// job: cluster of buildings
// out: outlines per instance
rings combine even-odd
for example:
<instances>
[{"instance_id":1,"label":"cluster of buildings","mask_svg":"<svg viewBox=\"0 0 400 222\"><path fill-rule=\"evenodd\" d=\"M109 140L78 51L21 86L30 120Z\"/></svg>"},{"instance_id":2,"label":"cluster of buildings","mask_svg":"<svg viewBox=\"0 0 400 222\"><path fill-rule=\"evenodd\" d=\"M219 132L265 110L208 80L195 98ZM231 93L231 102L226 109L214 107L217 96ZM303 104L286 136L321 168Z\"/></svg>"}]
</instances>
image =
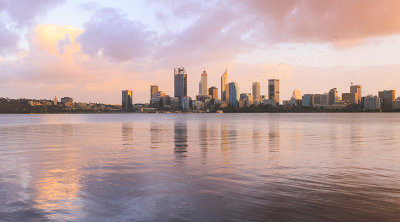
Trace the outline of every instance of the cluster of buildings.
<instances>
[{"instance_id":1,"label":"cluster of buildings","mask_svg":"<svg viewBox=\"0 0 400 222\"><path fill-rule=\"evenodd\" d=\"M119 105L103 104L96 103L92 103L74 102L73 98L69 97L64 97L60 99L60 102L57 97L53 97L55 98L52 100L28 100L27 103L32 107L39 107L41 106L46 107L50 107L59 108L60 110L67 111L81 110L82 111L117 111L121 110L121 106Z\"/></svg>"},{"instance_id":2,"label":"cluster of buildings","mask_svg":"<svg viewBox=\"0 0 400 222\"><path fill-rule=\"evenodd\" d=\"M321 94L306 94L300 97L301 94L299 90L295 90L291 99L287 101L283 101L283 106L298 106L312 108L341 109L348 107L352 105L366 111L372 111L383 110L388 111L393 110L395 111L400 110L400 98L396 99L395 94L395 90L386 90L378 92L378 95L372 95L362 96L362 85L356 85L350 84L350 92L346 93L342 93L342 97L339 97L338 92L336 88L329 90L329 92Z\"/></svg>"},{"instance_id":3,"label":"cluster of buildings","mask_svg":"<svg viewBox=\"0 0 400 222\"><path fill-rule=\"evenodd\" d=\"M167 111L177 111L212 112L218 111L228 107L235 109L250 107L266 106L271 107L280 107L288 109L294 108L299 109L305 108L322 109L342 109L348 107L355 107L359 110L373 111L380 110L400 110L400 98L395 99L395 90L387 90L379 92L378 95L372 95L362 96L362 86L351 83L349 92L342 93L340 97L336 88L334 88L325 93L317 94L306 94L302 95L300 90L294 90L293 95L289 100L284 100L282 105L278 102L280 101L279 79L272 79L268 80L268 95L261 95L261 87L260 82L252 82L252 93L240 93L239 87L236 82L228 82L228 73L226 69L222 75L220 81L220 90L215 86L208 87L208 75L205 69L201 73L200 78L198 95L194 98L189 97L187 93L188 88L187 83L188 75L184 67L174 68L174 97L159 89L158 85L150 85L150 103L144 104L132 104L132 90L122 90L122 111L146 112Z\"/></svg>"},{"instance_id":4,"label":"cluster of buildings","mask_svg":"<svg viewBox=\"0 0 400 222\"><path fill-rule=\"evenodd\" d=\"M174 68L174 96L172 97L163 91L159 90L158 85L150 85L150 104L132 104L132 90L122 90L122 109L126 111L147 112L179 110L184 111L213 112L229 107L236 108L264 105L279 106L279 79L273 79L269 80L268 89L268 96L261 95L261 88L259 82L254 82L252 86L252 93L240 93L238 84L235 82L228 82L228 73L226 69L221 78L221 86L220 90L215 86L208 87L208 75L205 69L202 71L199 86L199 92L195 99L188 96L187 91L187 79L188 75L184 67Z\"/></svg>"}]
</instances>

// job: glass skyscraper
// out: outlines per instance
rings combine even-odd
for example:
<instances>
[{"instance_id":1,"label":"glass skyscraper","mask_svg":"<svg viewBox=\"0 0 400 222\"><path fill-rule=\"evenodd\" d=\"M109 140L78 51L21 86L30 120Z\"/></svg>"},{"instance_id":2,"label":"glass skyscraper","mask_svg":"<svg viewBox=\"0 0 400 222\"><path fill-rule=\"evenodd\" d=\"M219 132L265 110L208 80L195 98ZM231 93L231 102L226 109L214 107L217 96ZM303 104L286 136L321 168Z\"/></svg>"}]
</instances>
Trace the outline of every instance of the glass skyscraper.
<instances>
[{"instance_id":1,"label":"glass skyscraper","mask_svg":"<svg viewBox=\"0 0 400 222\"><path fill-rule=\"evenodd\" d=\"M174 71L174 96L177 97L181 98L187 96L187 74L184 67L180 67L182 68L175 68Z\"/></svg>"},{"instance_id":2,"label":"glass skyscraper","mask_svg":"<svg viewBox=\"0 0 400 222\"><path fill-rule=\"evenodd\" d=\"M238 106L239 99L240 97L238 84L236 82L232 82L230 83L229 84L229 106L236 107Z\"/></svg>"}]
</instances>

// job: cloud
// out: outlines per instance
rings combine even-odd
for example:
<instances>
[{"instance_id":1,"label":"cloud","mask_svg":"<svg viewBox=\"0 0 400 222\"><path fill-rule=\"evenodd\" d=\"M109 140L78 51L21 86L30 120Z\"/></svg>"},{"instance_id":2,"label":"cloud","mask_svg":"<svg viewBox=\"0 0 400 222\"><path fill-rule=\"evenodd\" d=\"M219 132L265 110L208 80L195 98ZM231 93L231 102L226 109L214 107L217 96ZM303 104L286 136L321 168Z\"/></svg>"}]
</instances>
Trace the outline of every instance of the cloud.
<instances>
[{"instance_id":1,"label":"cloud","mask_svg":"<svg viewBox=\"0 0 400 222\"><path fill-rule=\"evenodd\" d=\"M154 49L154 43L157 41L155 33L146 30L146 26L139 22L130 20L128 17L116 9L108 8L100 8L84 26L85 30L77 40L82 45L82 51L92 56L103 56L114 60L121 61L136 59L141 59L150 55Z\"/></svg>"},{"instance_id":2,"label":"cloud","mask_svg":"<svg viewBox=\"0 0 400 222\"><path fill-rule=\"evenodd\" d=\"M337 1L328 1L310 0L304 1L288 0L284 1L264 0L242 1L232 0L231 4L238 4L242 6L243 14L253 18L254 22L260 23L259 39L263 39L273 42L328 42L339 43L343 41L362 39L379 36L392 35L400 33L400 2L395 0L384 0L379 2L372 0L365 0L361 2L357 0Z\"/></svg>"},{"instance_id":3,"label":"cloud","mask_svg":"<svg viewBox=\"0 0 400 222\"><path fill-rule=\"evenodd\" d=\"M176 65L180 63L187 64L191 64L192 62L205 64L214 61L226 61L234 58L239 53L245 52L252 48L249 42L242 38L243 34L247 32L244 21L237 19L238 13L230 8L214 7L207 10L187 28L180 32L176 33L167 33L160 38L162 42L158 48L156 58L159 61L163 61L167 64L172 65Z\"/></svg>"},{"instance_id":4,"label":"cloud","mask_svg":"<svg viewBox=\"0 0 400 222\"><path fill-rule=\"evenodd\" d=\"M0 0L0 12L4 12L19 26L23 26L27 25L32 24L33 20L39 15L43 15L46 11L64 2L64 0L19 0L18 1L12 0Z\"/></svg>"},{"instance_id":5,"label":"cloud","mask_svg":"<svg viewBox=\"0 0 400 222\"><path fill-rule=\"evenodd\" d=\"M13 31L8 29L3 22L0 21L0 55L5 55L9 53L14 51L16 49L18 41L18 35L17 33Z\"/></svg>"},{"instance_id":6,"label":"cloud","mask_svg":"<svg viewBox=\"0 0 400 222\"><path fill-rule=\"evenodd\" d=\"M51 98L57 95L57 97L70 96L74 97L77 101L88 102L118 103L120 100L120 91L125 88L130 89L135 89L135 100L137 91L146 91L149 84L146 80L141 79L141 74L126 68L123 64L112 62L104 58L92 58L82 53L80 44L75 40L83 31L82 29L66 26L54 25L48 24L46 25L37 25L34 29L30 29L28 34L29 50L19 59L4 61L0 62L0 95L15 98Z\"/></svg>"},{"instance_id":7,"label":"cloud","mask_svg":"<svg viewBox=\"0 0 400 222\"><path fill-rule=\"evenodd\" d=\"M94 2L88 2L80 4L80 7L85 10L87 11L91 11L96 10L102 6L100 3Z\"/></svg>"},{"instance_id":8,"label":"cloud","mask_svg":"<svg viewBox=\"0 0 400 222\"><path fill-rule=\"evenodd\" d=\"M42 15L51 8L64 2L64 0L18 0L19 1L11 0L0 0L0 55L6 55L15 53L17 51L17 47L20 37L16 30L20 29L24 27L32 25L34 20L37 16Z\"/></svg>"},{"instance_id":9,"label":"cloud","mask_svg":"<svg viewBox=\"0 0 400 222\"><path fill-rule=\"evenodd\" d=\"M305 1L291 0L280 1L270 0L252 0L248 1L232 0L226 0L224 1L208 1L200 3L196 1L162 1L165 7L170 8L174 17L186 19L198 16L200 20L206 21L210 15L210 10L219 11L219 15L212 16L212 21L218 23L224 23L221 28L225 28L239 21L247 20L247 22L241 22L242 28L237 35L244 35L249 34L248 38L253 41L263 44L270 44L292 42L327 42L335 44L342 48L362 43L363 39L375 37L400 34L400 2L395 0L385 0L377 2L374 0L366 0L361 2L357 0L339 1L329 1L309 0ZM235 11L235 17L225 17L226 11ZM197 34L201 35L205 31L202 29L194 30L193 36Z\"/></svg>"}]
</instances>

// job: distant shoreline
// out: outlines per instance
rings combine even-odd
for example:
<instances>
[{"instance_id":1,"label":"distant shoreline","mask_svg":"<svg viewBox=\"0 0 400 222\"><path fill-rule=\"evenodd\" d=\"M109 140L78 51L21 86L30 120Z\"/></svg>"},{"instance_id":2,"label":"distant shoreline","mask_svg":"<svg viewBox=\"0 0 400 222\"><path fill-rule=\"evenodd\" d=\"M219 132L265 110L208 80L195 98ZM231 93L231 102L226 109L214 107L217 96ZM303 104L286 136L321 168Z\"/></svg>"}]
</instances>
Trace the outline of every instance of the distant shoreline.
<instances>
[{"instance_id":1,"label":"distant shoreline","mask_svg":"<svg viewBox=\"0 0 400 222\"><path fill-rule=\"evenodd\" d=\"M222 113L210 112L174 112L168 113L164 112L154 113L150 113L128 112L70 112L48 113L0 113L0 115L43 115L64 114L68 115L73 114L86 114L90 115L101 114L111 114L109 115L118 114L131 114L133 115L138 114L157 115L186 114L221 114L219 115L228 114L260 114L264 113L273 114L320 114L325 113L329 114L338 113L344 113L348 114L352 113L356 114L363 113L400 113L400 111L380 111L370 112L364 111L366 112L360 111L338 111L324 112L318 111L316 112L226 112Z\"/></svg>"}]
</instances>

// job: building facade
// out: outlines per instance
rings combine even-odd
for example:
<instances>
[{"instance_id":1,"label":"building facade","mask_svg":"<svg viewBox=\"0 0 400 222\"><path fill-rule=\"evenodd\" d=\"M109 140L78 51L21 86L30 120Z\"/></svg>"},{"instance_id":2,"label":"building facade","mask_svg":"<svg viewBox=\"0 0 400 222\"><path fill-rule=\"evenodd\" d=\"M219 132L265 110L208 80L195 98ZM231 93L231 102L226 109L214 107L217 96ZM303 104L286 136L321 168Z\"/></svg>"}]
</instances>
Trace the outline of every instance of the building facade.
<instances>
[{"instance_id":1,"label":"building facade","mask_svg":"<svg viewBox=\"0 0 400 222\"><path fill-rule=\"evenodd\" d=\"M201 75L201 80L199 84L199 95L208 95L208 76L206 71L204 69Z\"/></svg>"},{"instance_id":2,"label":"building facade","mask_svg":"<svg viewBox=\"0 0 400 222\"><path fill-rule=\"evenodd\" d=\"M363 104L363 108L366 110L371 111L380 110L380 100L378 96L375 96L369 95L365 97L362 97L362 99L361 103Z\"/></svg>"},{"instance_id":3,"label":"building facade","mask_svg":"<svg viewBox=\"0 0 400 222\"><path fill-rule=\"evenodd\" d=\"M314 101L315 95L313 94L306 94L302 96L302 107L307 107L311 108L314 107Z\"/></svg>"},{"instance_id":4,"label":"building facade","mask_svg":"<svg viewBox=\"0 0 400 222\"><path fill-rule=\"evenodd\" d=\"M395 99L395 90L386 90L378 92L381 103L381 108L384 109L392 109L393 102Z\"/></svg>"},{"instance_id":5,"label":"building facade","mask_svg":"<svg viewBox=\"0 0 400 222\"><path fill-rule=\"evenodd\" d=\"M358 94L356 93L342 93L342 99L343 101L347 101L350 104L357 104L359 103L358 98Z\"/></svg>"},{"instance_id":6,"label":"building facade","mask_svg":"<svg viewBox=\"0 0 400 222\"><path fill-rule=\"evenodd\" d=\"M360 85L351 85L350 88L350 93L354 93L355 94L357 103L355 104L359 104L361 100L362 96L362 86Z\"/></svg>"},{"instance_id":7,"label":"building facade","mask_svg":"<svg viewBox=\"0 0 400 222\"><path fill-rule=\"evenodd\" d=\"M215 87L210 87L208 91L208 95L213 99L218 99L218 89Z\"/></svg>"},{"instance_id":8,"label":"building facade","mask_svg":"<svg viewBox=\"0 0 400 222\"><path fill-rule=\"evenodd\" d=\"M186 71L184 67L180 67L182 68L175 68L174 71L174 96L177 97L181 98L187 96L187 75Z\"/></svg>"},{"instance_id":9,"label":"building facade","mask_svg":"<svg viewBox=\"0 0 400 222\"><path fill-rule=\"evenodd\" d=\"M123 90L122 93L122 109L126 111L132 109L133 105L132 98L132 90Z\"/></svg>"},{"instance_id":10,"label":"building facade","mask_svg":"<svg viewBox=\"0 0 400 222\"><path fill-rule=\"evenodd\" d=\"M224 73L221 77L221 100L224 101L228 101L227 95L229 95L229 92L227 92L228 85L227 78L227 71L226 69Z\"/></svg>"},{"instance_id":11,"label":"building facade","mask_svg":"<svg viewBox=\"0 0 400 222\"><path fill-rule=\"evenodd\" d=\"M270 79L268 82L268 99L272 99L275 100L276 103L279 104L279 80L277 79Z\"/></svg>"},{"instance_id":12,"label":"building facade","mask_svg":"<svg viewBox=\"0 0 400 222\"><path fill-rule=\"evenodd\" d=\"M338 102L338 95L337 88L334 88L330 90L329 93L329 105L332 105Z\"/></svg>"},{"instance_id":13,"label":"building facade","mask_svg":"<svg viewBox=\"0 0 400 222\"><path fill-rule=\"evenodd\" d=\"M229 106L234 107L238 107L239 97L240 99L239 89L238 84L236 82L233 82L229 83Z\"/></svg>"},{"instance_id":14,"label":"building facade","mask_svg":"<svg viewBox=\"0 0 400 222\"><path fill-rule=\"evenodd\" d=\"M159 90L158 85L151 85L150 94L150 99L154 97L155 95L156 97L156 95Z\"/></svg>"},{"instance_id":15,"label":"building facade","mask_svg":"<svg viewBox=\"0 0 400 222\"><path fill-rule=\"evenodd\" d=\"M260 82L254 82L252 85L252 94L254 99L261 99L261 95Z\"/></svg>"}]
</instances>

